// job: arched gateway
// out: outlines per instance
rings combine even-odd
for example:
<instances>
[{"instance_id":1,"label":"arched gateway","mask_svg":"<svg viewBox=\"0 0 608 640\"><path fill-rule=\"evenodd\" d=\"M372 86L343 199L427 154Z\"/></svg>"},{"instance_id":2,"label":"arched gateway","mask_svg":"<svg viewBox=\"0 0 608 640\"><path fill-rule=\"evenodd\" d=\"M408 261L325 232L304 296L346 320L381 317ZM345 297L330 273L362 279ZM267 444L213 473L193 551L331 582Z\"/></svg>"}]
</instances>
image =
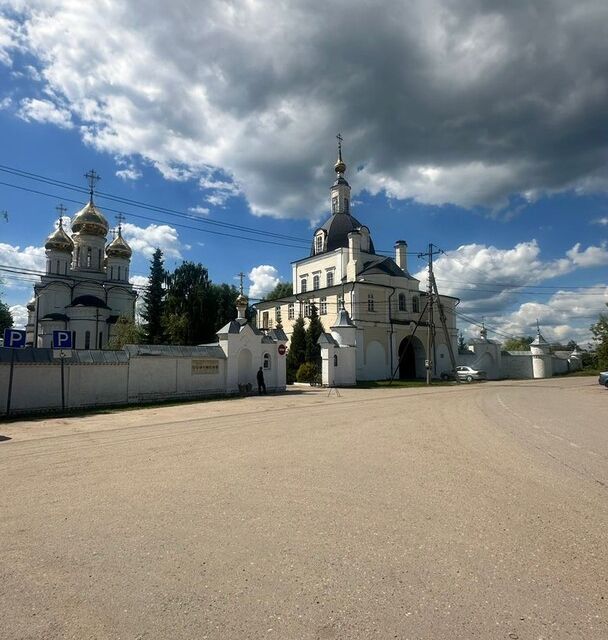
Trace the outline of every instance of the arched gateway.
<instances>
[{"instance_id":1,"label":"arched gateway","mask_svg":"<svg viewBox=\"0 0 608 640\"><path fill-rule=\"evenodd\" d=\"M407 336L400 343L398 352L399 356L399 379L414 379L418 377L422 377L423 371L422 363L423 365L425 351L421 341L416 336Z\"/></svg>"}]
</instances>

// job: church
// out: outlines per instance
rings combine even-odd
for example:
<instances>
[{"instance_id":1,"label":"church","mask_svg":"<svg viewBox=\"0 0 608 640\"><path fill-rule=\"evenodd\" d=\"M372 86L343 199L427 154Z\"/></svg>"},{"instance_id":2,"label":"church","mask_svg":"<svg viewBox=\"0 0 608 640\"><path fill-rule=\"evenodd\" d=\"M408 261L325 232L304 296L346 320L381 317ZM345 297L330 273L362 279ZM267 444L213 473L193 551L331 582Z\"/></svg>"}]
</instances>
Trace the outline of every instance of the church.
<instances>
[{"instance_id":1,"label":"church","mask_svg":"<svg viewBox=\"0 0 608 640\"><path fill-rule=\"evenodd\" d=\"M338 137L338 159L334 166L336 177L330 189L331 216L313 234L310 255L292 262L293 295L282 299L261 302L256 305L257 326L265 330L282 327L289 338L293 332L293 326L298 316L309 317L313 304L316 308L326 332L333 328L348 325L353 344L341 346L355 347L355 376L357 380L376 380L394 377L404 379L425 378L428 365L434 378L452 371L447 340L439 324L429 323L426 292L420 289L420 281L409 272L407 261L407 243L403 240L395 241L393 256L380 255L375 249L370 229L351 214L351 188L345 177L346 165L342 157L341 138ZM447 329L452 348L456 353L457 333L454 309L459 300L448 296L440 296L447 322ZM434 331L433 353L427 354L428 330Z\"/></svg>"},{"instance_id":2,"label":"church","mask_svg":"<svg viewBox=\"0 0 608 640\"><path fill-rule=\"evenodd\" d=\"M60 207L60 216L57 229L47 237L45 244L46 264L45 273L34 286L34 297L28 304L27 345L37 347L52 347L52 335L54 330L68 330L72 332L74 349L102 349L107 348L118 318L123 316L133 321L135 314L135 303L137 295L129 281L129 270L132 253L131 249L123 237L120 222L115 237L107 244L109 225L107 220L94 202L94 186L98 176L91 171L88 175L91 196L84 207L74 215L71 221L71 235L64 230L62 215L66 208Z\"/></svg>"}]
</instances>

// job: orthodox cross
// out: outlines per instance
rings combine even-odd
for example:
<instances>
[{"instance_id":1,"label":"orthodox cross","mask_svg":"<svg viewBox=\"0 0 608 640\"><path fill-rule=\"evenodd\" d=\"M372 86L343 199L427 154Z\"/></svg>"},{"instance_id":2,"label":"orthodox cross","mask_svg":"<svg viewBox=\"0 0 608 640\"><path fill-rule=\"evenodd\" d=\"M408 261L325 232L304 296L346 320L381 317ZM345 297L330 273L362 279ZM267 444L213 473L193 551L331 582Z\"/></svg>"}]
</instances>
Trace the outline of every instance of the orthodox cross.
<instances>
[{"instance_id":1,"label":"orthodox cross","mask_svg":"<svg viewBox=\"0 0 608 640\"><path fill-rule=\"evenodd\" d=\"M241 273L237 274L240 280L240 294L243 295L243 290L245 274L243 272L239 272Z\"/></svg>"},{"instance_id":2,"label":"orthodox cross","mask_svg":"<svg viewBox=\"0 0 608 640\"><path fill-rule=\"evenodd\" d=\"M341 136L341 132L336 135L336 139L338 140L338 148L339 156L341 159L341 144L343 140L343 137Z\"/></svg>"},{"instance_id":3,"label":"orthodox cross","mask_svg":"<svg viewBox=\"0 0 608 640\"><path fill-rule=\"evenodd\" d=\"M55 207L59 214L58 226L62 229L63 223L62 218L67 209L61 202L57 207Z\"/></svg>"},{"instance_id":4,"label":"orthodox cross","mask_svg":"<svg viewBox=\"0 0 608 640\"><path fill-rule=\"evenodd\" d=\"M125 216L121 213L120 213L116 216L116 220L118 221L118 229L121 230L123 222L125 221Z\"/></svg>"},{"instance_id":5,"label":"orthodox cross","mask_svg":"<svg viewBox=\"0 0 608 640\"><path fill-rule=\"evenodd\" d=\"M96 171L92 169L84 175L87 180L89 185L90 195L90 201L92 202L94 190L97 182L101 179L99 175L95 172Z\"/></svg>"}]
</instances>

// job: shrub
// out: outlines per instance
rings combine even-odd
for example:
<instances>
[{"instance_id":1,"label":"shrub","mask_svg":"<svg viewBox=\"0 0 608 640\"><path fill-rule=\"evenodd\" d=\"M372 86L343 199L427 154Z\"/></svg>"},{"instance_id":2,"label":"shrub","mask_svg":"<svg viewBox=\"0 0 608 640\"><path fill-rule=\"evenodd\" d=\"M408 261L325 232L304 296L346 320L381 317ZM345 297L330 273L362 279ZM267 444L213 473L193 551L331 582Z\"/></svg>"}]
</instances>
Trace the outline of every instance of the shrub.
<instances>
[{"instance_id":1,"label":"shrub","mask_svg":"<svg viewBox=\"0 0 608 640\"><path fill-rule=\"evenodd\" d=\"M316 381L319 376L319 370L317 366L313 363L309 362L305 362L299 367L297 371L296 378L297 382L301 382L308 383Z\"/></svg>"}]
</instances>

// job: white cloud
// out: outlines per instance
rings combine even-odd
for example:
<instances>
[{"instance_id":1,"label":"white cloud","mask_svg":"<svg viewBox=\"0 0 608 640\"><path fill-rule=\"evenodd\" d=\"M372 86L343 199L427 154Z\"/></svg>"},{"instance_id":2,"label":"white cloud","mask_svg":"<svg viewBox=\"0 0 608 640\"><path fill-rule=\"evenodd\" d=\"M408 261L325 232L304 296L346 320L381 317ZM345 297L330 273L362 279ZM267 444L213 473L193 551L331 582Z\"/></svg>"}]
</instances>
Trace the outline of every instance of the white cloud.
<instances>
[{"instance_id":1,"label":"white cloud","mask_svg":"<svg viewBox=\"0 0 608 640\"><path fill-rule=\"evenodd\" d=\"M210 213L210 209L206 207L200 206L196 206L192 207L189 207L188 210L189 212L199 216L206 216Z\"/></svg>"},{"instance_id":2,"label":"white cloud","mask_svg":"<svg viewBox=\"0 0 608 640\"><path fill-rule=\"evenodd\" d=\"M161 249L165 256L175 258L182 258L181 250L189 248L187 245L182 245L180 241L178 232L175 228L165 224L151 224L146 227L139 227L130 223L124 223L122 227L123 236L134 252L140 252L147 256L151 256L157 248Z\"/></svg>"},{"instance_id":3,"label":"white cloud","mask_svg":"<svg viewBox=\"0 0 608 640\"><path fill-rule=\"evenodd\" d=\"M249 298L258 299L263 297L273 290L279 282L279 278L277 269L270 265L260 265L255 267L249 272L248 277L252 284L249 289Z\"/></svg>"},{"instance_id":4,"label":"white cloud","mask_svg":"<svg viewBox=\"0 0 608 640\"><path fill-rule=\"evenodd\" d=\"M608 216L604 216L596 219L591 222L594 224L596 224L604 226L608 226Z\"/></svg>"},{"instance_id":5,"label":"white cloud","mask_svg":"<svg viewBox=\"0 0 608 640\"><path fill-rule=\"evenodd\" d=\"M138 180L142 175L141 171L131 164L130 166L116 171L115 175L125 181L130 180Z\"/></svg>"},{"instance_id":6,"label":"white cloud","mask_svg":"<svg viewBox=\"0 0 608 640\"><path fill-rule=\"evenodd\" d=\"M73 128L72 117L70 111L60 106L49 100L42 100L34 98L28 98L21 101L20 107L17 115L25 121L34 121L42 123L49 123L67 129Z\"/></svg>"},{"instance_id":7,"label":"white cloud","mask_svg":"<svg viewBox=\"0 0 608 640\"><path fill-rule=\"evenodd\" d=\"M590 246L583 251L580 251L580 243L577 243L566 253L567 257L571 260L574 265L582 267L591 267L608 265L608 249L605 242L600 246Z\"/></svg>"},{"instance_id":8,"label":"white cloud","mask_svg":"<svg viewBox=\"0 0 608 640\"><path fill-rule=\"evenodd\" d=\"M18 23L4 16L0 15L0 63L10 67L12 63L9 51L12 49L17 47L17 35L19 31Z\"/></svg>"},{"instance_id":9,"label":"white cloud","mask_svg":"<svg viewBox=\"0 0 608 640\"><path fill-rule=\"evenodd\" d=\"M9 309L13 319L13 327L23 329L27 323L28 317L28 313L27 308L23 305L11 305Z\"/></svg>"},{"instance_id":10,"label":"white cloud","mask_svg":"<svg viewBox=\"0 0 608 640\"><path fill-rule=\"evenodd\" d=\"M6 97L0 100L0 110L4 110L9 109L12 105L12 98L9 96Z\"/></svg>"},{"instance_id":11,"label":"white cloud","mask_svg":"<svg viewBox=\"0 0 608 640\"><path fill-rule=\"evenodd\" d=\"M45 252L43 247L28 246L22 249L20 246L15 246L4 243L0 243L0 264L18 268L34 270L44 270L46 262Z\"/></svg>"},{"instance_id":12,"label":"white cloud","mask_svg":"<svg viewBox=\"0 0 608 640\"><path fill-rule=\"evenodd\" d=\"M134 285L138 287L147 287L148 283L148 278L147 276L139 275L133 275L129 277L129 282Z\"/></svg>"},{"instance_id":13,"label":"white cloud","mask_svg":"<svg viewBox=\"0 0 608 640\"><path fill-rule=\"evenodd\" d=\"M552 0L531 12L525 3L456 2L445 0L311 3L291 1L276 3L207 1L203 12L193 3L147 2L145 12L135 0L108 0L100 4L59 2L52 0L4 0L12 12L0 28L0 55L5 62L14 40L13 16L20 21L19 46L34 58L51 99L34 111L61 126L71 126L68 110L84 124L80 130L85 141L100 150L127 158L136 155L151 163L169 179L200 179L208 203L222 207L228 199L242 192L256 215L317 217L326 204L336 130L344 131L346 160L363 168L348 173L355 194L365 189L434 204L453 203L465 206L504 207L513 193L525 201L572 188L578 193L608 189L605 136L589 136L589 132L603 130L607 103L604 62L608 54L604 26L608 18L606 0ZM340 15L340 29L335 29L335 16Z\"/></svg>"}]
</instances>

